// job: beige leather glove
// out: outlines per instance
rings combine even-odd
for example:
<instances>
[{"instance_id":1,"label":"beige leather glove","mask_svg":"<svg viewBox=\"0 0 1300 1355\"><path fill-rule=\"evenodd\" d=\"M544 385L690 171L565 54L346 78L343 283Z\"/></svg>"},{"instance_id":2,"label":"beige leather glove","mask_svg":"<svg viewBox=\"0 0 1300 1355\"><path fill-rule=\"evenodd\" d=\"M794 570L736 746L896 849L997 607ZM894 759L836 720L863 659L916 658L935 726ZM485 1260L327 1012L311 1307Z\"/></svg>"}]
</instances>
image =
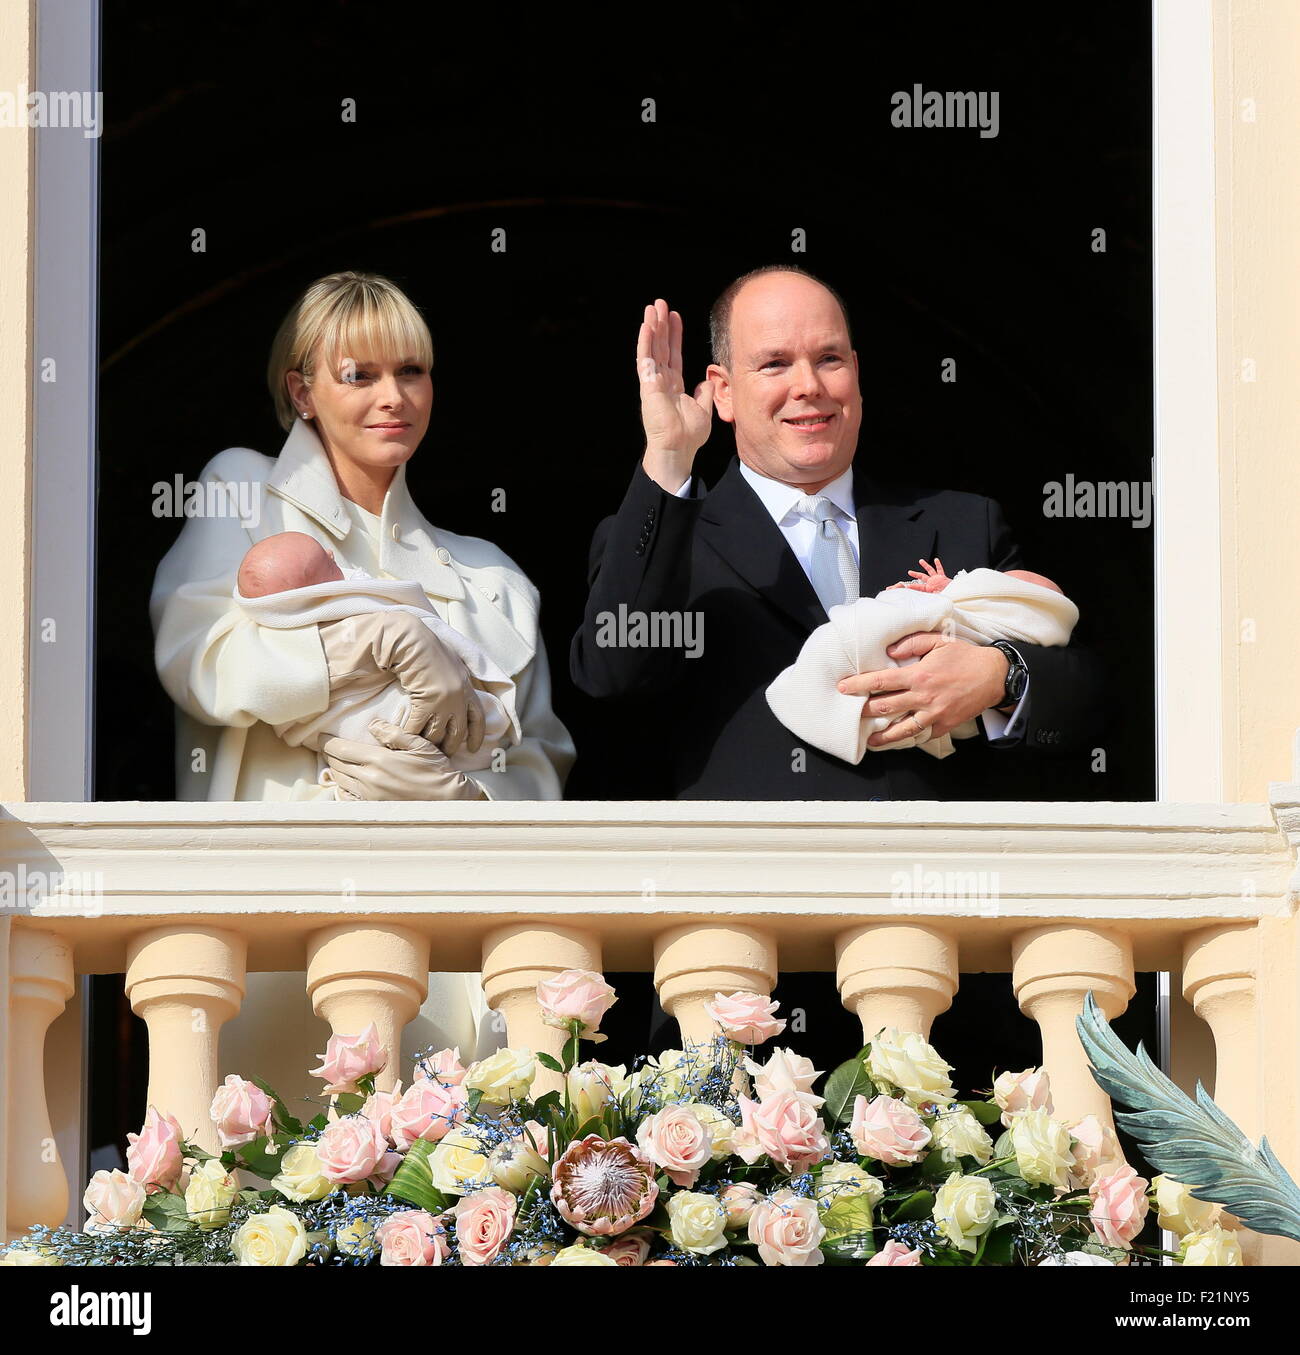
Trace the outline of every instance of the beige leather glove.
<instances>
[{"instance_id":1,"label":"beige leather glove","mask_svg":"<svg viewBox=\"0 0 1300 1355\"><path fill-rule=\"evenodd\" d=\"M368 727L380 744L363 743L334 736L320 746L341 800L478 800L488 798L474 782L453 768L444 753L434 744L420 736L403 731L391 723L376 719Z\"/></svg>"},{"instance_id":2,"label":"beige leather glove","mask_svg":"<svg viewBox=\"0 0 1300 1355\"><path fill-rule=\"evenodd\" d=\"M416 616L410 613L385 611L362 614L317 626L327 661L332 701L352 682L368 681L380 672L393 675L410 699L410 711L402 729L429 739L450 756L462 748L474 753L482 744L485 723L482 707L471 685L469 673L456 655L449 651Z\"/></svg>"}]
</instances>

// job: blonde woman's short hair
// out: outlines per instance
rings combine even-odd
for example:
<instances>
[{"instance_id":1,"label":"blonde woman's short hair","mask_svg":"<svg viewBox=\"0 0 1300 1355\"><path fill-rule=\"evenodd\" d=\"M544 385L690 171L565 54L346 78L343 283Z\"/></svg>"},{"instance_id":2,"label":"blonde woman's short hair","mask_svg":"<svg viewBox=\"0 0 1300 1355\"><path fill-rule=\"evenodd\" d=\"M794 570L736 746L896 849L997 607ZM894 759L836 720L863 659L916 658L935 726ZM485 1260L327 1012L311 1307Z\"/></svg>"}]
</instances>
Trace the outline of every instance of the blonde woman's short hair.
<instances>
[{"instance_id":1,"label":"blonde woman's short hair","mask_svg":"<svg viewBox=\"0 0 1300 1355\"><path fill-rule=\"evenodd\" d=\"M433 342L423 316L402 290L389 280L378 275L348 271L328 275L311 284L291 306L274 339L268 365L268 382L279 422L286 431L292 428L296 414L284 379L290 371L299 371L309 388L315 379L318 360L332 371L347 357L368 361L412 358L427 367L433 363Z\"/></svg>"}]
</instances>

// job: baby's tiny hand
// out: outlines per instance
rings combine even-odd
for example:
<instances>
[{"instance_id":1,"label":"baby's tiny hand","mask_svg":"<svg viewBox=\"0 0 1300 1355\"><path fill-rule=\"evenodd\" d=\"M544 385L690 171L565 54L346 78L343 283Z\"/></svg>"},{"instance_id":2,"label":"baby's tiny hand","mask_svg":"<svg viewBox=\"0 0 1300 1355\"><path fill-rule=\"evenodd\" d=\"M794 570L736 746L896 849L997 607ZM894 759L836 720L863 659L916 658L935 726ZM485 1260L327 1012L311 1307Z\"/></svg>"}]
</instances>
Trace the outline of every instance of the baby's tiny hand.
<instances>
[{"instance_id":1,"label":"baby's tiny hand","mask_svg":"<svg viewBox=\"0 0 1300 1355\"><path fill-rule=\"evenodd\" d=\"M908 570L909 575L915 582L900 582L889 587L905 587L931 593L942 591L952 580L944 573L941 559L937 556L933 566L923 559L918 561L922 571Z\"/></svg>"}]
</instances>

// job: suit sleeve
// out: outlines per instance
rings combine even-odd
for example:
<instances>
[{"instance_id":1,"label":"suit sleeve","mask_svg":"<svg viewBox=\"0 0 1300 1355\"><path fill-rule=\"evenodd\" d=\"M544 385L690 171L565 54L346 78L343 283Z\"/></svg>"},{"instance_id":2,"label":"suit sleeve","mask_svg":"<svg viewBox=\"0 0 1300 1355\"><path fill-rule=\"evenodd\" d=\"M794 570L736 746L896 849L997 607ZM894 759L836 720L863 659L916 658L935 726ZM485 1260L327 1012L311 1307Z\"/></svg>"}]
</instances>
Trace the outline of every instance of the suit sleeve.
<instances>
[{"instance_id":1,"label":"suit sleeve","mask_svg":"<svg viewBox=\"0 0 1300 1355\"><path fill-rule=\"evenodd\" d=\"M1106 723L1103 697L1108 680L1104 658L1087 643L1087 622L1082 618L1068 646L1016 645L1030 672L1029 700L1022 745L1043 753L1067 753L1098 744ZM998 502L988 499L989 558L992 568L1001 571L1026 568L1020 549L1014 539Z\"/></svg>"},{"instance_id":2,"label":"suit sleeve","mask_svg":"<svg viewBox=\"0 0 1300 1355\"><path fill-rule=\"evenodd\" d=\"M590 697L605 698L654 693L670 689L680 677L685 655L675 647L630 646L621 642L625 633L620 621L633 613L658 611L685 612L691 604L691 566L693 534L703 499L675 497L658 486L638 464L619 511L598 526L591 546L588 571L589 591L583 621L571 645L570 672L575 685Z\"/></svg>"}]
</instances>

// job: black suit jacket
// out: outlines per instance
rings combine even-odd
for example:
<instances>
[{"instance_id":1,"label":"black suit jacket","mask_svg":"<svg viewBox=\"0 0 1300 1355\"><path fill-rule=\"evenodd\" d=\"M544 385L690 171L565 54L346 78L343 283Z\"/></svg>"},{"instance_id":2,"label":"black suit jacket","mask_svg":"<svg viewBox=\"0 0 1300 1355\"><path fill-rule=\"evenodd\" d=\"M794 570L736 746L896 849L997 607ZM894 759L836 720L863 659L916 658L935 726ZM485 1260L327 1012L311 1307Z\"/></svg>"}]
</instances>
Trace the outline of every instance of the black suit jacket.
<instances>
[{"instance_id":1,"label":"black suit jacket","mask_svg":"<svg viewBox=\"0 0 1300 1355\"><path fill-rule=\"evenodd\" d=\"M623 795L639 794L635 763L644 758L667 761L668 794L688 799L1052 799L1052 755L1082 758L1100 735L1103 675L1098 657L1075 642L1065 648L1017 645L1031 672L1027 724L1018 743L990 744L984 736L957 742L954 754L941 760L915 749L868 752L857 767L805 746L772 715L763 693L774 677L795 660L809 633L828 619L810 583L774 521L733 462L716 486L704 497L680 499L661 490L638 465L620 510L597 527L590 554L590 590L584 621L571 646L571 673L576 686L592 697L611 702L639 698L636 730L608 755L630 759ZM903 577L919 558L941 557L947 574L983 566L1003 570L1025 567L996 501L957 491L885 486L855 469L854 488L859 527L861 596L870 596ZM702 616L702 654L691 659L679 648L600 644L603 614L617 617L621 605L628 613L697 612Z\"/></svg>"}]
</instances>

